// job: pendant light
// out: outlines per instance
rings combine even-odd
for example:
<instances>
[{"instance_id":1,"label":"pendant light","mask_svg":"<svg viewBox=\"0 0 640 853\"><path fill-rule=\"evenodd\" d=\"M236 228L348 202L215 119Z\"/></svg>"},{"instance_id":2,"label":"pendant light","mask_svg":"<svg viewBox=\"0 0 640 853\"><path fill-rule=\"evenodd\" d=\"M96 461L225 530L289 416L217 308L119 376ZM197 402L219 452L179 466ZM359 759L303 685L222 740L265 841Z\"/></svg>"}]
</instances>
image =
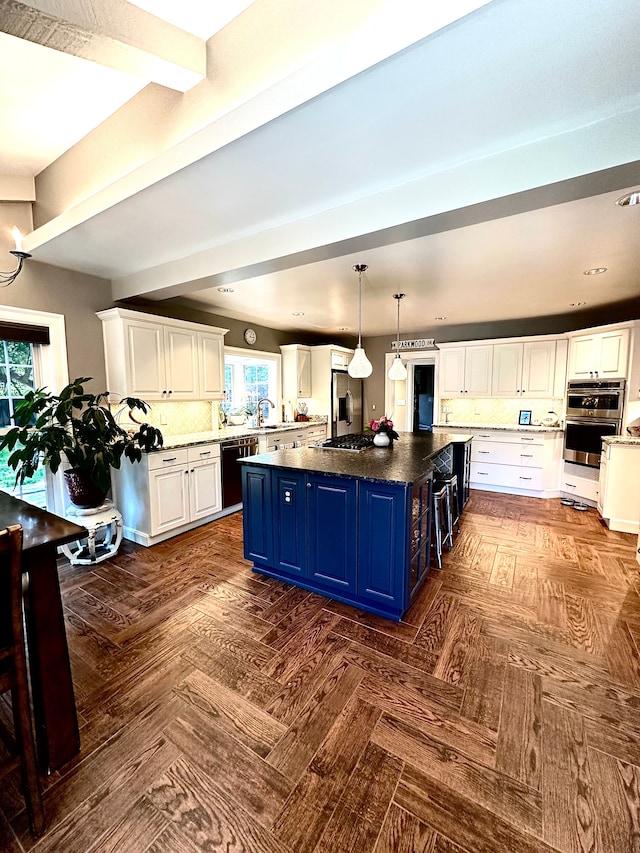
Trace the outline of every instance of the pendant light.
<instances>
[{"instance_id":1,"label":"pendant light","mask_svg":"<svg viewBox=\"0 0 640 853\"><path fill-rule=\"evenodd\" d=\"M406 367L402 361L400 356L399 341L400 317L400 300L404 298L404 293L393 294L393 298L397 301L397 332L396 353L391 366L388 372L388 378L393 381L402 381L407 379L407 371Z\"/></svg>"},{"instance_id":2,"label":"pendant light","mask_svg":"<svg viewBox=\"0 0 640 853\"><path fill-rule=\"evenodd\" d=\"M353 270L358 273L359 294L358 297L358 343L353 356L348 366L348 374L353 378L366 378L370 376L373 370L371 362L368 359L362 346L361 340L362 322L362 295L361 291L362 287L362 273L367 270L368 265L364 264L357 264L353 266Z\"/></svg>"}]
</instances>

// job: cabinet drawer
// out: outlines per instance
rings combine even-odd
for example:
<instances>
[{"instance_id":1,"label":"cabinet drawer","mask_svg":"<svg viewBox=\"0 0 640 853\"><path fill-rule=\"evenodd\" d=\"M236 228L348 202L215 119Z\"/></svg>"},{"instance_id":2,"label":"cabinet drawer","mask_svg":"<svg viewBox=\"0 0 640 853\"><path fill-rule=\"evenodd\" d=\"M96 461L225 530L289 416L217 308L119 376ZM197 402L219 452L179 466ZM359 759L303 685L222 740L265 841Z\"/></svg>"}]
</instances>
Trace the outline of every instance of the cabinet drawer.
<instances>
[{"instance_id":1,"label":"cabinet drawer","mask_svg":"<svg viewBox=\"0 0 640 853\"><path fill-rule=\"evenodd\" d=\"M524 434L520 432L482 431L478 432L472 432L474 438L474 442L479 442L489 441L502 444L516 444L526 446L534 444L544 445L544 436L539 434Z\"/></svg>"},{"instance_id":2,"label":"cabinet drawer","mask_svg":"<svg viewBox=\"0 0 640 853\"><path fill-rule=\"evenodd\" d=\"M529 469L525 467L476 462L471 463L471 483L501 486L531 490L543 490L543 469Z\"/></svg>"},{"instance_id":3,"label":"cabinet drawer","mask_svg":"<svg viewBox=\"0 0 640 853\"><path fill-rule=\"evenodd\" d=\"M180 465L186 465L189 460L187 448L179 448L174 449L169 449L162 451L148 454L148 468L150 471Z\"/></svg>"},{"instance_id":4,"label":"cabinet drawer","mask_svg":"<svg viewBox=\"0 0 640 853\"><path fill-rule=\"evenodd\" d=\"M560 487L561 492L568 494L572 497L590 500L594 502L598 500L599 492L599 481L565 475L561 478Z\"/></svg>"},{"instance_id":5,"label":"cabinet drawer","mask_svg":"<svg viewBox=\"0 0 640 853\"><path fill-rule=\"evenodd\" d=\"M535 468L543 468L544 448L541 444L524 445L485 441L477 444L472 443L472 462L523 466Z\"/></svg>"},{"instance_id":6,"label":"cabinet drawer","mask_svg":"<svg viewBox=\"0 0 640 853\"><path fill-rule=\"evenodd\" d=\"M212 443L210 444L197 445L187 448L188 458L188 462L204 461L220 457L220 447L219 443Z\"/></svg>"}]
</instances>

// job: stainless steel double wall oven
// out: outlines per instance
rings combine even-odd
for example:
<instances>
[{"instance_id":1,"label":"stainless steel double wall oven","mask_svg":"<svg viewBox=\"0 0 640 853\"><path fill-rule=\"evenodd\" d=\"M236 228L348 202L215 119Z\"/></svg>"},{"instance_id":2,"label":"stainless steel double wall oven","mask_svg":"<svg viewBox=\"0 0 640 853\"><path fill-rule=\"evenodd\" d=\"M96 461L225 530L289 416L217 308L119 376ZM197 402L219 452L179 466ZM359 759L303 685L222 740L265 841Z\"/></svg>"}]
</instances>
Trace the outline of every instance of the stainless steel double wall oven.
<instances>
[{"instance_id":1,"label":"stainless steel double wall oven","mask_svg":"<svg viewBox=\"0 0 640 853\"><path fill-rule=\"evenodd\" d=\"M624 399L625 380L591 380L569 382L567 389L567 405L564 456L565 460L592 467L600 467L601 446L602 438L621 434Z\"/></svg>"}]
</instances>

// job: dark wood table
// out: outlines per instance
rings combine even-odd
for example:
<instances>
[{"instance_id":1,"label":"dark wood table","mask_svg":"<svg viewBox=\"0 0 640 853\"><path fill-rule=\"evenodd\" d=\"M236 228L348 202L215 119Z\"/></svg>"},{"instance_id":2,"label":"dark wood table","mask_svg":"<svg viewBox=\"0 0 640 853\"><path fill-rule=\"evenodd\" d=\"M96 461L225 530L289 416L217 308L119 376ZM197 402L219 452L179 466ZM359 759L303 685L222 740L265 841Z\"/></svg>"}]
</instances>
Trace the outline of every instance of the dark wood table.
<instances>
[{"instance_id":1,"label":"dark wood table","mask_svg":"<svg viewBox=\"0 0 640 853\"><path fill-rule=\"evenodd\" d=\"M85 528L13 497L0 490L0 529L14 523L23 526L23 546L22 563L23 573L28 574L29 581L25 596L25 606L28 653L35 726L35 733L39 764L44 772L49 773L59 768L79 751L80 742L75 702L56 561L58 546L87 535Z\"/></svg>"}]
</instances>

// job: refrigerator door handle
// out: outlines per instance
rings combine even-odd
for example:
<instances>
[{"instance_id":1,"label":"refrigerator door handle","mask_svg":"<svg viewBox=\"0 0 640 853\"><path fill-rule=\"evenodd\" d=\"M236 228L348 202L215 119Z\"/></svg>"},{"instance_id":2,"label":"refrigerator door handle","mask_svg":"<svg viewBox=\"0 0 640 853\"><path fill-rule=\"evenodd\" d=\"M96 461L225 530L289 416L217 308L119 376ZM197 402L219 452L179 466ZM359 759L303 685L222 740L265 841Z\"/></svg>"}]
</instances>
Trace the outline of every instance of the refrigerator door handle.
<instances>
[{"instance_id":1,"label":"refrigerator door handle","mask_svg":"<svg viewBox=\"0 0 640 853\"><path fill-rule=\"evenodd\" d=\"M350 427L353 422L353 394L348 388L345 395L347 399L347 423Z\"/></svg>"}]
</instances>

